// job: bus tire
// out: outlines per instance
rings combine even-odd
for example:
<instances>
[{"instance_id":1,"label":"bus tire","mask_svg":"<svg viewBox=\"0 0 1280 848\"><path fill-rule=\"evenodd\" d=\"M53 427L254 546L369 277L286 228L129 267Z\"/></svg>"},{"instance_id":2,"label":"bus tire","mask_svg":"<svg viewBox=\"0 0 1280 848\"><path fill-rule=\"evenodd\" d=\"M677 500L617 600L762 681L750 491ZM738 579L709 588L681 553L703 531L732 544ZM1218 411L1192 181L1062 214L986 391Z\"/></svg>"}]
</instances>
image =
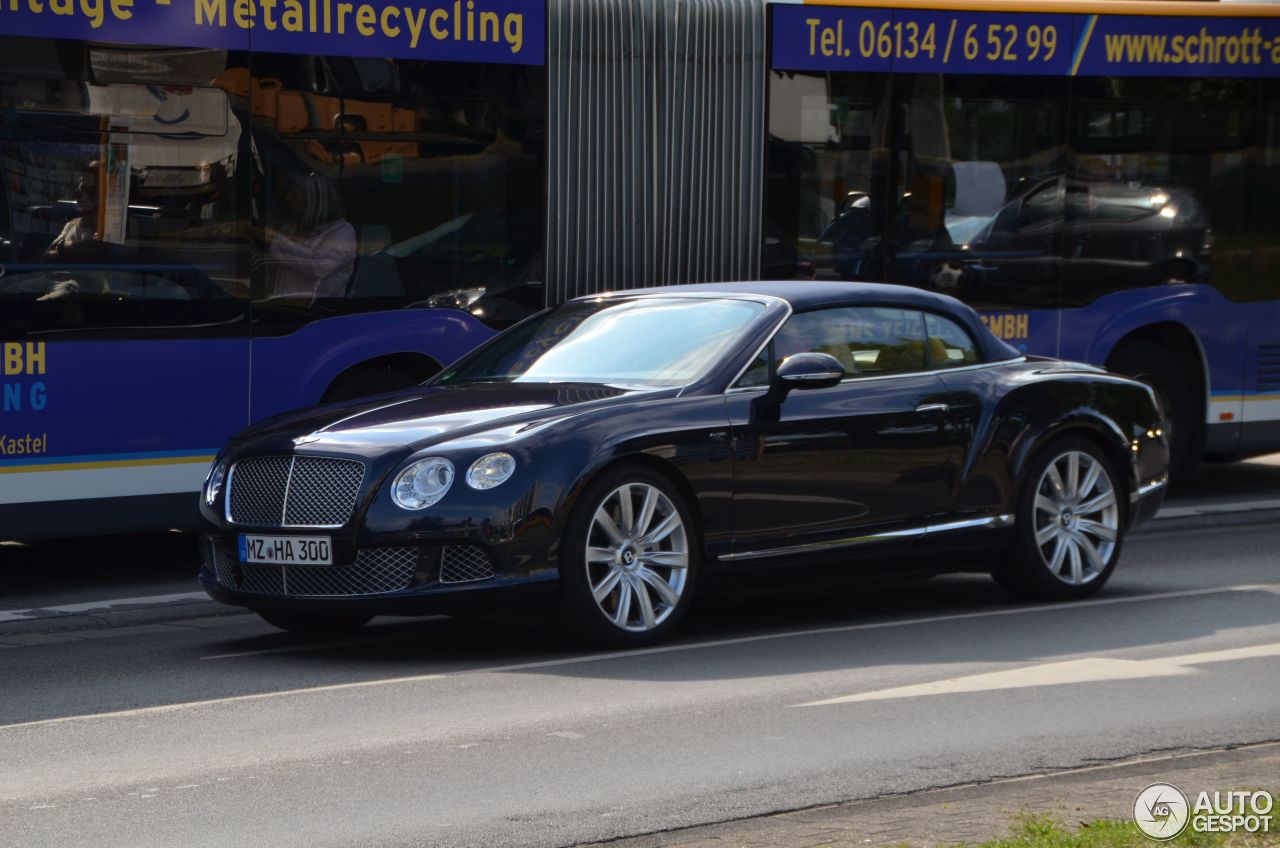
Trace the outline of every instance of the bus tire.
<instances>
[{"instance_id":1,"label":"bus tire","mask_svg":"<svg viewBox=\"0 0 1280 848\"><path fill-rule=\"evenodd\" d=\"M1185 372L1184 362L1174 350L1162 344L1146 340L1135 340L1124 344L1114 353L1109 362L1109 369L1147 384L1155 391L1164 423L1163 428L1170 445L1169 473L1171 478L1181 478L1190 469L1196 442L1196 409L1195 394Z\"/></svg>"}]
</instances>

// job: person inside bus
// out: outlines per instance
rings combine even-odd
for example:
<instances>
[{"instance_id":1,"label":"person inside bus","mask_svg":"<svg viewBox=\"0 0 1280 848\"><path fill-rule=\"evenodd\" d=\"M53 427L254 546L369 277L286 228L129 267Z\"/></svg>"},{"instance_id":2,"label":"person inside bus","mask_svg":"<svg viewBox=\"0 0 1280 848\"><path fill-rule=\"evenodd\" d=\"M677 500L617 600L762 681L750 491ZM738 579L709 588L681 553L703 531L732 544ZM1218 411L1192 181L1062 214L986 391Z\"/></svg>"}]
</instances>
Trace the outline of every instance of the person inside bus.
<instances>
[{"instance_id":1,"label":"person inside bus","mask_svg":"<svg viewBox=\"0 0 1280 848\"><path fill-rule=\"evenodd\" d=\"M345 297L357 254L356 234L352 225L345 218L341 201L329 177L314 171L295 171L285 175L283 196L285 220L279 230L266 230L268 264L267 297L306 301L309 305L320 299Z\"/></svg>"},{"instance_id":2,"label":"person inside bus","mask_svg":"<svg viewBox=\"0 0 1280 848\"><path fill-rule=\"evenodd\" d=\"M99 177L99 162L95 160L86 165L77 182L75 193L77 216L71 219L44 252L41 260L46 263L70 263L83 262L90 258L90 254L100 252L102 245L100 226L98 183Z\"/></svg>"}]
</instances>

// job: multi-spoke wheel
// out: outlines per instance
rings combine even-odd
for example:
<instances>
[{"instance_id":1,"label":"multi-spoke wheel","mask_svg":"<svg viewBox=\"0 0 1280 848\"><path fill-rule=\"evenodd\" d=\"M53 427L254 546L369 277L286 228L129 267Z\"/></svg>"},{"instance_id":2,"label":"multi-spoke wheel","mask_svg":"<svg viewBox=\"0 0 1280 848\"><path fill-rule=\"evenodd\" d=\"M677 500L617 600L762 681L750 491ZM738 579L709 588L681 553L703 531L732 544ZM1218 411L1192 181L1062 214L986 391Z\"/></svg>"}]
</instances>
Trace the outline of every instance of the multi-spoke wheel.
<instances>
[{"instance_id":1,"label":"multi-spoke wheel","mask_svg":"<svg viewBox=\"0 0 1280 848\"><path fill-rule=\"evenodd\" d=\"M1123 487L1109 462L1094 444L1080 439L1068 439L1052 444L1032 466L1020 498L1015 530L1016 537L1009 561L995 574L1002 584L1019 596L1042 598L1077 598L1099 590L1109 576L1117 561L1123 533Z\"/></svg>"},{"instance_id":2,"label":"multi-spoke wheel","mask_svg":"<svg viewBox=\"0 0 1280 848\"><path fill-rule=\"evenodd\" d=\"M659 640L676 625L688 605L697 561L696 536L688 511L674 487L660 475L643 468L624 468L595 482L583 495L578 508L566 529L560 570L565 604L572 621L592 639L619 644L642 644Z\"/></svg>"}]
</instances>

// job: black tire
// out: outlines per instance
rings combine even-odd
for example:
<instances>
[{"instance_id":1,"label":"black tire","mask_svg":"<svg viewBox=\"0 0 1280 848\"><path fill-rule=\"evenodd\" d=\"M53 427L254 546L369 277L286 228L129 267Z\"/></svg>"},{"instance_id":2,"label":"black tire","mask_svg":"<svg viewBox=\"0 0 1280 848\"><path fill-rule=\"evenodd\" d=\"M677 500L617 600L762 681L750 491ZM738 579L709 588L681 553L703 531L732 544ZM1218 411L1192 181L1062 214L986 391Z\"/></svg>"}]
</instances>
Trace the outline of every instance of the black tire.
<instances>
[{"instance_id":1,"label":"black tire","mask_svg":"<svg viewBox=\"0 0 1280 848\"><path fill-rule=\"evenodd\" d=\"M1192 449L1196 442L1196 406L1195 395L1178 355L1169 347L1152 341L1136 340L1125 344L1113 354L1109 363L1110 370L1138 380L1152 387L1160 404L1165 433L1170 445L1169 471L1171 478L1181 478L1190 470L1193 459Z\"/></svg>"},{"instance_id":2,"label":"black tire","mask_svg":"<svg viewBox=\"0 0 1280 848\"><path fill-rule=\"evenodd\" d=\"M362 627L372 619L372 615L351 614L347 615L275 610L271 611L259 610L258 614L262 619L276 628L297 634L312 637L337 636L348 634Z\"/></svg>"},{"instance_id":3,"label":"black tire","mask_svg":"<svg viewBox=\"0 0 1280 848\"><path fill-rule=\"evenodd\" d=\"M664 476L643 466L628 465L615 467L590 483L580 497L568 521L560 543L560 604L561 622L574 637L594 644L618 647L636 647L656 643L666 638L679 624L690 604L701 559L700 553L701 537L690 510L677 488ZM588 567L587 546L592 539L594 518L597 511L618 489L627 484L649 486L659 491L674 509L682 523L687 559L682 585L677 603L662 607L664 617L651 629L637 631L625 629L614 623L593 596L591 581L593 571L599 574L600 564ZM663 603L655 590L640 581L636 591L642 590L648 595L650 604ZM666 569L667 575L674 575L674 570Z\"/></svg>"},{"instance_id":4,"label":"black tire","mask_svg":"<svg viewBox=\"0 0 1280 848\"><path fill-rule=\"evenodd\" d=\"M1038 452L1028 469L1018 495L1013 542L1003 562L992 574L997 582L1015 597L1026 600L1069 600L1087 597L1099 591L1111 576L1121 553L1127 517L1128 489L1126 482L1117 472L1115 466L1094 442L1078 437L1065 437L1054 441ZM1036 501L1050 464L1060 461L1072 452L1089 456L1107 476L1115 504L1114 539L1100 568L1083 567L1087 582L1073 582L1068 575L1055 574L1050 563L1057 550L1055 541L1037 544L1037 534L1046 522L1042 520L1038 529L1037 522L1044 511L1038 511ZM1080 520L1069 511L1060 520L1069 522ZM1096 553L1102 554L1094 539L1089 539ZM1064 561L1062 567L1069 571L1071 563ZM1081 548L1081 561L1088 562Z\"/></svg>"}]
</instances>

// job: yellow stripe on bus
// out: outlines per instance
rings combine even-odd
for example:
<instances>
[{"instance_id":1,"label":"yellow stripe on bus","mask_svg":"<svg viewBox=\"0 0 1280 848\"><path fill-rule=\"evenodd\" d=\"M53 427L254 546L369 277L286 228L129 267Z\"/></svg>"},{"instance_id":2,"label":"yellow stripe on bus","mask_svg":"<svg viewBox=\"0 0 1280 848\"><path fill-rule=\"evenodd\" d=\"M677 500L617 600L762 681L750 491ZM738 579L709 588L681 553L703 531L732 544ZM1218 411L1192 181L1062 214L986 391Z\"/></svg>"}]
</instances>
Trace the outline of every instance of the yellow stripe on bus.
<instances>
[{"instance_id":1,"label":"yellow stripe on bus","mask_svg":"<svg viewBox=\"0 0 1280 848\"><path fill-rule=\"evenodd\" d=\"M1211 403L1228 402L1234 403L1239 402L1262 401L1280 401L1280 393L1272 393L1274 394L1232 395L1228 395L1214 396L1210 398Z\"/></svg>"},{"instance_id":2,"label":"yellow stripe on bus","mask_svg":"<svg viewBox=\"0 0 1280 848\"><path fill-rule=\"evenodd\" d=\"M0 467L0 474L45 472L50 471L91 470L101 469L201 463L208 464L214 460L214 454L205 456L173 457L114 460L91 462L36 464Z\"/></svg>"},{"instance_id":3,"label":"yellow stripe on bus","mask_svg":"<svg viewBox=\"0 0 1280 848\"><path fill-rule=\"evenodd\" d=\"M1253 3L1183 2L1158 2L1154 0L1042 0L1032 3L1021 0L973 0L969 2L948 3L943 0L817 0L805 0L805 5L917 10L1046 13L1197 17L1280 17L1280 4Z\"/></svg>"}]
</instances>

